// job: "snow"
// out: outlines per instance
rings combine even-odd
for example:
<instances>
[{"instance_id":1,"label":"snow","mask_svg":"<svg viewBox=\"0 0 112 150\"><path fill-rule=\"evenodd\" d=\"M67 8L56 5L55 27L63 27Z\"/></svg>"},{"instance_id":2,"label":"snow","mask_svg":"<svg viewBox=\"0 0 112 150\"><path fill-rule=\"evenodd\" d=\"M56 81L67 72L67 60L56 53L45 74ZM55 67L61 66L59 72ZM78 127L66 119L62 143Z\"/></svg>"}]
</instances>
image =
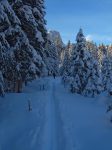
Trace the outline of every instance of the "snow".
<instances>
[{"instance_id":1,"label":"snow","mask_svg":"<svg viewBox=\"0 0 112 150\"><path fill-rule=\"evenodd\" d=\"M112 149L111 139L112 137L112 125L110 122L109 124L108 116L106 113L106 108L103 102L105 102L107 98L101 97L93 98L85 98L78 95L71 94L64 91L63 87L58 88L58 90L62 92L57 94L58 95L57 98L59 100L60 104L61 114L61 118L63 118L63 126L67 140L67 144L68 148L66 149L75 150L73 149L84 150L100 150Z\"/></svg>"},{"instance_id":2,"label":"snow","mask_svg":"<svg viewBox=\"0 0 112 150\"><path fill-rule=\"evenodd\" d=\"M10 149L23 150L27 149L28 150L32 150L37 148L40 147L40 143L42 143L41 139L41 135L44 127L45 119L44 121L45 115L45 110L46 102L47 102L45 97L47 97L47 91L38 91L38 88L36 91L37 86L36 88L38 82L33 82L33 88L30 84L28 89L28 86L24 91L24 93L20 94L7 94L5 98L6 99L0 99L0 150L8 150L10 146ZM32 108L32 112L29 112L28 109L28 100L30 100ZM28 90L31 89L31 94Z\"/></svg>"},{"instance_id":3,"label":"snow","mask_svg":"<svg viewBox=\"0 0 112 150\"><path fill-rule=\"evenodd\" d=\"M26 5L20 8L20 12L23 13L23 14L25 18L28 22L31 22L34 27L38 27L38 24L36 22L34 17L32 13L32 8L29 6Z\"/></svg>"},{"instance_id":4,"label":"snow","mask_svg":"<svg viewBox=\"0 0 112 150\"><path fill-rule=\"evenodd\" d=\"M44 40L40 31L37 31L36 36L35 36L38 40L40 42L44 42Z\"/></svg>"},{"instance_id":5,"label":"snow","mask_svg":"<svg viewBox=\"0 0 112 150\"><path fill-rule=\"evenodd\" d=\"M7 0L1 0L0 4L1 3L1 5L2 7L1 7L1 11L3 9L3 11L5 11L6 14L4 14L4 12L2 12L2 14L0 14L1 15L1 18L3 16L3 18L2 18L3 19L2 21L5 19L6 19L7 22L8 22L8 24L10 25L10 21L14 23L21 25L20 20L17 17L11 6L10 6L9 2ZM8 14L9 16L12 16L8 18ZM5 18L3 19L3 18ZM10 21L9 20L10 20Z\"/></svg>"},{"instance_id":6,"label":"snow","mask_svg":"<svg viewBox=\"0 0 112 150\"><path fill-rule=\"evenodd\" d=\"M109 120L108 115L106 112L106 101L109 101L111 98L104 95L98 96L95 98L88 98L75 94L70 93L61 83L61 79L59 78L54 79L52 77L48 78L43 78L35 80L26 87L24 89L23 93L17 94L9 93L11 94L6 94L5 98L0 98L0 150L37 150L35 149L44 150L112 150L112 141L111 143L112 135L112 125ZM32 108L32 111L29 112L28 107L28 102L29 100ZM44 84L45 84L45 89L38 88Z\"/></svg>"},{"instance_id":7,"label":"snow","mask_svg":"<svg viewBox=\"0 0 112 150\"><path fill-rule=\"evenodd\" d=\"M39 24L41 24L42 27L44 25L42 23L39 19L38 22L36 20L34 15L35 13L39 15L40 17L41 18L42 18L42 14L40 14L38 9L36 7L32 9L32 7L30 6L25 5L23 6L19 9L19 10L21 14L27 22L32 28L33 31L34 29L35 35L35 40L36 38L38 42L40 42L44 43L44 38L43 40L42 33L37 29L39 28Z\"/></svg>"}]
</instances>

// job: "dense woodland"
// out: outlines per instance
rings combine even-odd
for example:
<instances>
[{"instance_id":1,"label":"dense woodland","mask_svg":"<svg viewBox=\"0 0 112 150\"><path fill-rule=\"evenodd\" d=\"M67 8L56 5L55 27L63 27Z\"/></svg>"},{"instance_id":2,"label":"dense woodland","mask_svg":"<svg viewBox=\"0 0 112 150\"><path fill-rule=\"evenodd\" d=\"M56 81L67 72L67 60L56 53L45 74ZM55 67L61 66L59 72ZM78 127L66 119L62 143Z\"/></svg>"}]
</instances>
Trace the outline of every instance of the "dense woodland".
<instances>
[{"instance_id":1,"label":"dense woodland","mask_svg":"<svg viewBox=\"0 0 112 150\"><path fill-rule=\"evenodd\" d=\"M0 3L0 92L1 96L4 96L5 92L22 92L23 85L27 85L27 83L37 78L52 75L53 72L58 76L62 76L62 80L64 84L68 85L70 92L77 93L86 96L93 97L105 91L111 93L112 89L112 45L106 45L102 44L97 46L93 41L87 41L81 28L76 36L76 42L74 34L74 43L68 42L67 46L61 41L55 41L53 38L53 32L47 32L46 26L44 0L1 0Z\"/></svg>"}]
</instances>

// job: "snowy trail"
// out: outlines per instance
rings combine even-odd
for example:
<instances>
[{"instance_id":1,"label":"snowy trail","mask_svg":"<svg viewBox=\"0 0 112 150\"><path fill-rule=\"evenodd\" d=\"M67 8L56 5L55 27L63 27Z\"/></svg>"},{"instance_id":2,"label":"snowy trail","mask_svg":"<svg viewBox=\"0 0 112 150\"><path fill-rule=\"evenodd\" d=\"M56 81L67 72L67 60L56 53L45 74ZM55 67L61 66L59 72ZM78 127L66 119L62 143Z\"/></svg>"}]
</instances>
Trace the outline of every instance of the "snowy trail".
<instances>
[{"instance_id":1,"label":"snowy trail","mask_svg":"<svg viewBox=\"0 0 112 150\"><path fill-rule=\"evenodd\" d=\"M76 142L76 138L74 133L74 138L71 136L71 132L68 136L68 134L66 134L66 131L70 130L68 125L67 129L66 127L65 129L65 123L63 115L65 114L65 113L62 108L64 106L59 103L63 101L64 104L65 99L68 100L69 103L69 97L64 96L66 92L66 91L61 83L61 78L57 78L54 83L53 85L54 103L55 110L57 121L56 128L58 132L58 136L57 141L58 141L57 145L58 143L58 148L55 150L79 150L78 145Z\"/></svg>"},{"instance_id":2,"label":"snowy trail","mask_svg":"<svg viewBox=\"0 0 112 150\"><path fill-rule=\"evenodd\" d=\"M64 137L66 138L66 150L107 150L112 149L112 141L111 143L112 135L112 125L107 118L105 111L106 110L104 102L107 98L106 96L93 98L87 98L80 95L70 93L61 83L57 83L56 86L55 92L56 96L56 102L58 105L60 109L60 116L62 120L63 124Z\"/></svg>"},{"instance_id":3,"label":"snowy trail","mask_svg":"<svg viewBox=\"0 0 112 150\"><path fill-rule=\"evenodd\" d=\"M104 103L97 103L101 101L102 101L103 98L106 99L106 97L100 98L100 97L96 99L86 98L79 95L72 94L67 90L65 89L61 83L60 77L56 79L49 82L51 82L51 94L50 92L51 97L49 100L49 110L50 110L48 115L49 119L49 123L48 128L50 128L50 139L49 143L50 147L48 149L44 148L47 150L90 150L88 149L95 150L100 150L98 149L106 150L106 146L109 150L109 147L112 147L111 141L112 135L112 129L111 131L112 126L104 119L106 119L105 108L103 104Z\"/></svg>"},{"instance_id":4,"label":"snowy trail","mask_svg":"<svg viewBox=\"0 0 112 150\"><path fill-rule=\"evenodd\" d=\"M38 84L38 80L33 82L26 87L23 93L19 94L14 93L5 95L7 96L3 99L0 99L0 150L9 150L9 148L12 150L73 150L112 150L112 141L111 143L112 135L112 124L110 124L105 112L105 106L104 102L108 98L104 95L92 99L83 97L80 95L70 93L61 83L61 78L56 78L55 80L52 78L45 78L48 82L48 86L46 90L39 90ZM30 97L32 108L33 108L31 112L28 111L28 102L27 102Z\"/></svg>"},{"instance_id":5,"label":"snowy trail","mask_svg":"<svg viewBox=\"0 0 112 150\"><path fill-rule=\"evenodd\" d=\"M63 129L63 125L62 121L60 117L60 112L57 99L56 94L56 84L57 80L52 80L51 83L51 89L49 94L50 96L47 108L47 121L45 131L45 141L43 149L44 150L44 149L49 150L60 150L64 149L65 150L66 146L65 145L65 139Z\"/></svg>"},{"instance_id":6,"label":"snowy trail","mask_svg":"<svg viewBox=\"0 0 112 150\"><path fill-rule=\"evenodd\" d=\"M55 86L53 81L52 86L52 90L50 102L51 103L50 108L51 106L51 123L50 121L51 125L51 146L50 150L57 150L58 148L58 140L57 142L58 138L57 139L58 132L57 125L58 121L57 123L58 119L57 116L57 112L55 104Z\"/></svg>"}]
</instances>

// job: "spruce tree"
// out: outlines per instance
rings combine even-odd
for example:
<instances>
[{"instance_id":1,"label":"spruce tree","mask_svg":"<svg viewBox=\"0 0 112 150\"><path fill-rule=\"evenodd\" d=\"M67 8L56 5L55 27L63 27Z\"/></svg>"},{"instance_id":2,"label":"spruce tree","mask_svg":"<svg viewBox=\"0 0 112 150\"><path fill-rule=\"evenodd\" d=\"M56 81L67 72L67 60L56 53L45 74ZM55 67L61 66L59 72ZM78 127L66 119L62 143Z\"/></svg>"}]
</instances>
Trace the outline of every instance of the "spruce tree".
<instances>
[{"instance_id":1,"label":"spruce tree","mask_svg":"<svg viewBox=\"0 0 112 150\"><path fill-rule=\"evenodd\" d=\"M26 34L30 42L30 43L41 57L43 57L45 50L44 52L44 47L47 40L47 33L45 25L46 25L46 22L44 18L45 14L44 7L44 1L42 0L22 0L20 1L10 0L10 2L16 14L20 20L21 22L21 26L23 30Z\"/></svg>"},{"instance_id":2,"label":"spruce tree","mask_svg":"<svg viewBox=\"0 0 112 150\"><path fill-rule=\"evenodd\" d=\"M47 67L48 73L48 75L52 75L50 74L55 73L57 75L59 75L59 60L58 53L57 49L55 45L52 41L48 40L46 44L46 51L47 51L46 55L47 53L45 61Z\"/></svg>"},{"instance_id":3,"label":"spruce tree","mask_svg":"<svg viewBox=\"0 0 112 150\"><path fill-rule=\"evenodd\" d=\"M98 48L96 44L92 41L90 42L91 41L87 41L86 44L87 48L90 52L94 58L95 60L99 61L98 58L99 60L98 55Z\"/></svg>"},{"instance_id":4,"label":"spruce tree","mask_svg":"<svg viewBox=\"0 0 112 150\"><path fill-rule=\"evenodd\" d=\"M15 15L7 0L2 0L0 3L0 69L3 75L4 81L4 86L6 91L12 90L10 89L11 87L11 83L12 85L14 71L9 60L14 61L10 58L12 54L13 53L9 43L8 42L6 38L6 34L7 30L9 30L11 26L11 25L13 21L13 25L16 21L19 25L19 21ZM13 39L12 40L13 42Z\"/></svg>"},{"instance_id":5,"label":"spruce tree","mask_svg":"<svg viewBox=\"0 0 112 150\"><path fill-rule=\"evenodd\" d=\"M75 93L81 94L87 96L91 96L91 97L95 95L100 93L101 89L100 74L97 67L99 66L97 64L92 57L91 53L87 50L85 35L84 37L82 29L80 29L77 35L76 40L77 41L76 46L74 50L74 53L72 57L71 75L72 77L71 86L71 90L74 94ZM91 84L92 86L92 87L90 86Z\"/></svg>"},{"instance_id":6,"label":"spruce tree","mask_svg":"<svg viewBox=\"0 0 112 150\"><path fill-rule=\"evenodd\" d=\"M6 76L3 71L3 76L5 76L9 83L10 82L12 82L12 84L16 85L16 82L18 85L18 79L21 84L25 82L36 78L36 76L40 76L41 72L42 72L42 68L44 64L41 57L30 43L29 40L26 35L21 26L21 21L17 16L10 5L12 2L11 0L9 5L7 0L0 2L1 6L0 12L0 20L1 24L3 23L2 27L0 31L1 37L3 39L2 42L2 52L4 48L6 53L9 57L4 62L8 64L8 65L7 69L5 64L5 69L9 72L7 75L6 71L5 72ZM21 1L12 1L19 4L21 4ZM14 69L10 72L10 68ZM8 54L7 51L10 51ZM11 73L12 71L12 75ZM18 91L20 91L19 89Z\"/></svg>"},{"instance_id":7,"label":"spruce tree","mask_svg":"<svg viewBox=\"0 0 112 150\"><path fill-rule=\"evenodd\" d=\"M69 75L70 61L71 48L71 44L70 41L69 41L65 49L64 59L63 64L61 69L62 79L64 82L68 82L67 81Z\"/></svg>"},{"instance_id":8,"label":"spruce tree","mask_svg":"<svg viewBox=\"0 0 112 150\"><path fill-rule=\"evenodd\" d=\"M85 96L88 96L93 97L99 94L103 91L102 79L100 70L98 61L96 59L95 61L93 57L91 60L93 61L91 61L92 65L92 68L90 68L90 75L89 73L87 84L83 92Z\"/></svg>"},{"instance_id":9,"label":"spruce tree","mask_svg":"<svg viewBox=\"0 0 112 150\"><path fill-rule=\"evenodd\" d=\"M108 55L104 55L102 61L102 65L101 69L102 73L102 79L104 90L105 91L111 91L112 89L112 57L111 56L109 57Z\"/></svg>"}]
</instances>

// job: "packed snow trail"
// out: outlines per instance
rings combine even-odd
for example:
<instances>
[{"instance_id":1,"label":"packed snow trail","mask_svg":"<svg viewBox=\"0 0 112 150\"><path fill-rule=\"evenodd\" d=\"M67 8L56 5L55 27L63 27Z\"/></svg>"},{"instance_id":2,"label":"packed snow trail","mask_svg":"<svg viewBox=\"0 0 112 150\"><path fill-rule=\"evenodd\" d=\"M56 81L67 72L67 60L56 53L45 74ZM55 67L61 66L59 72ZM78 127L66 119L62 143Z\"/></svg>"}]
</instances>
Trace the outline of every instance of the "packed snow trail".
<instances>
[{"instance_id":1,"label":"packed snow trail","mask_svg":"<svg viewBox=\"0 0 112 150\"><path fill-rule=\"evenodd\" d=\"M57 102L59 106L60 112L60 117L62 118L64 135L66 139L66 150L108 150L112 149L112 141L111 143L112 135L112 122L111 124L106 113L106 109L105 102L110 99L109 98L108 96L102 95L98 97L94 98L90 98L84 97L80 95L70 93L60 82L56 84L56 88L55 93Z\"/></svg>"},{"instance_id":2,"label":"packed snow trail","mask_svg":"<svg viewBox=\"0 0 112 150\"><path fill-rule=\"evenodd\" d=\"M49 94L50 96L47 109L47 119L45 127L45 141L44 145L43 150L45 149L46 150L62 150L62 149L66 150L66 145L63 129L63 125L62 121L60 117L60 112L59 107L57 102L56 93L56 84L58 80L59 79L54 80L54 79L52 80L51 78L50 85L51 85L50 88L50 92Z\"/></svg>"},{"instance_id":3,"label":"packed snow trail","mask_svg":"<svg viewBox=\"0 0 112 150\"><path fill-rule=\"evenodd\" d=\"M86 98L82 96L75 94L70 93L61 83L61 78L52 79L54 78L50 77L52 78L45 78L42 83L47 81L48 85L44 90L40 90L40 82L34 81L27 86L21 94L6 94L5 98L0 98L0 150L112 150L112 143L111 141L112 137L112 125L109 121L107 114L105 112L106 110L104 101L111 99L104 95L94 98ZM31 113L28 110L28 101L30 98L32 109Z\"/></svg>"},{"instance_id":4,"label":"packed snow trail","mask_svg":"<svg viewBox=\"0 0 112 150\"><path fill-rule=\"evenodd\" d=\"M52 140L49 142L50 148L49 146L47 150L99 150L99 149L103 150L112 149L112 145L111 141L112 137L112 126L108 119L107 115L105 112L106 110L104 102L108 98L105 96L98 97L94 98L88 98L75 94L70 93L61 83L61 82L60 78L58 78L53 81L54 80L50 80L51 84L51 96L50 103L48 107L49 111L48 118L50 119L47 127L51 129L49 133L51 133L49 137Z\"/></svg>"},{"instance_id":5,"label":"packed snow trail","mask_svg":"<svg viewBox=\"0 0 112 150\"><path fill-rule=\"evenodd\" d=\"M54 130L56 132L53 132L52 133L51 139L52 137L54 140L52 147L52 149L50 150L78 150L78 147L75 140L70 138L69 136L70 139L69 140L66 134L64 126L64 122L62 114L66 113L64 112L62 112L60 102L63 101L63 104L66 97L64 97L64 92L66 92L62 84L61 85L61 81L60 78L57 78L53 81L52 86L52 90L51 107L52 111L51 111L53 115L52 116L53 119L51 124L53 125L54 123L53 129L52 131ZM63 95L63 99L62 97Z\"/></svg>"}]
</instances>

